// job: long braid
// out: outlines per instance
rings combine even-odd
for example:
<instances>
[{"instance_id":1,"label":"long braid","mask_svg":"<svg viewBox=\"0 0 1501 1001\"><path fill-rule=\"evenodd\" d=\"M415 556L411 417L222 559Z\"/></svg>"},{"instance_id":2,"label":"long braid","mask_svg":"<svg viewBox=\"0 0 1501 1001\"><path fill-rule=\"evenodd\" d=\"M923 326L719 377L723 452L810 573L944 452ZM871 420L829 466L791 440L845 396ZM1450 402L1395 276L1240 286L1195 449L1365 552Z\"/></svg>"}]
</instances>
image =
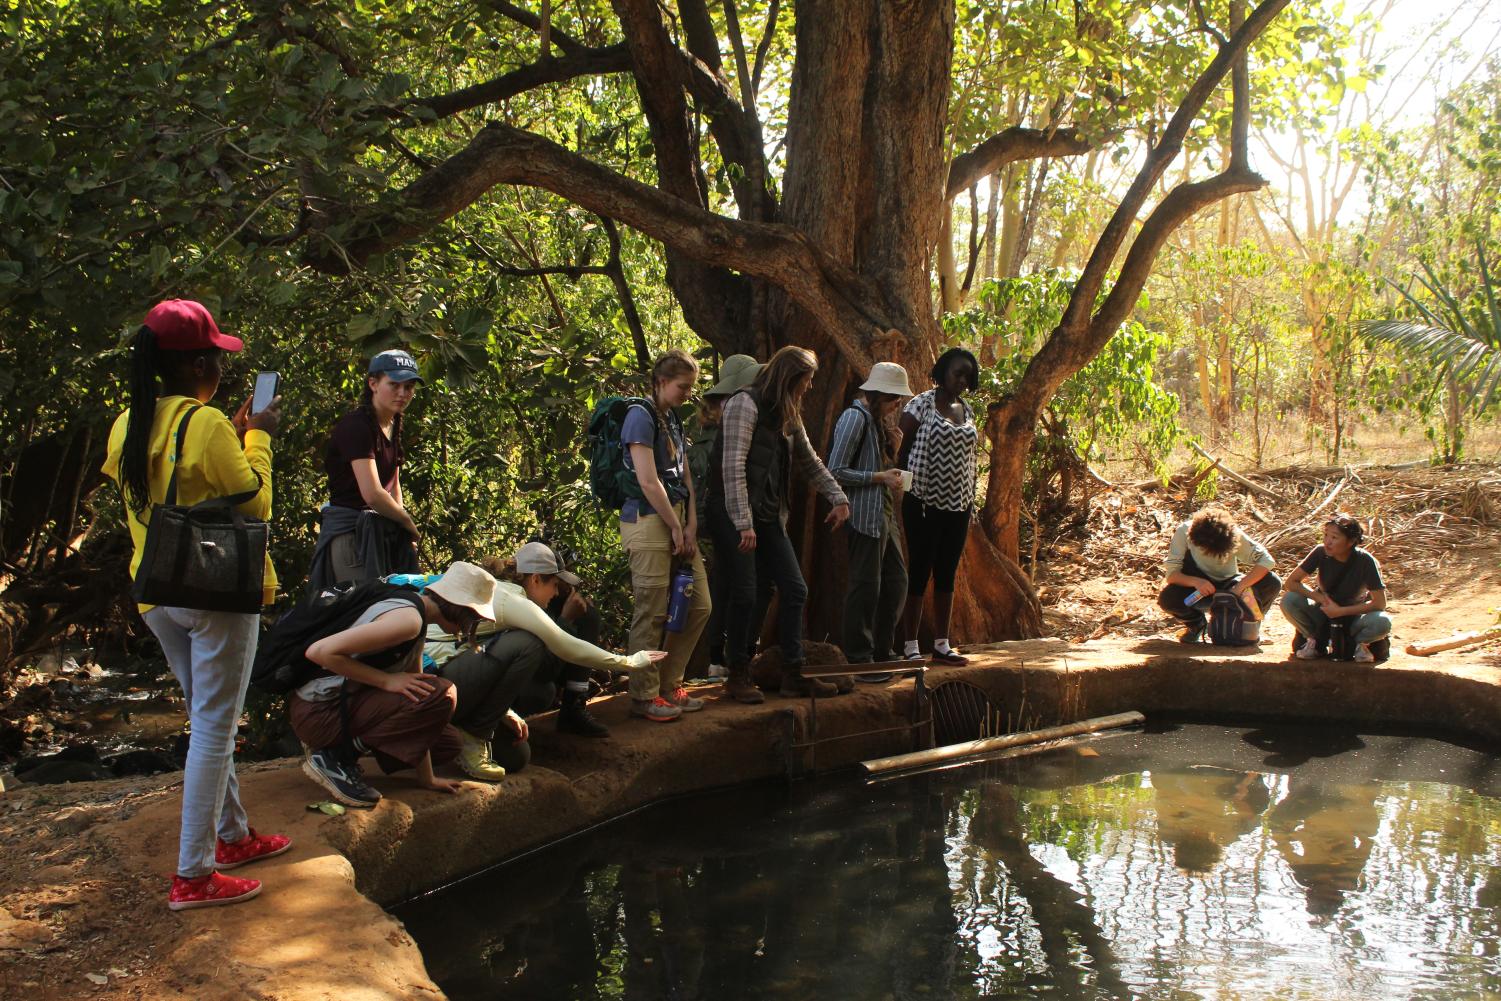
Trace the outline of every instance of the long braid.
<instances>
[{"instance_id":1,"label":"long braid","mask_svg":"<svg viewBox=\"0 0 1501 1001\"><path fill-rule=\"evenodd\" d=\"M158 372L160 360L155 335L148 327L142 326L135 334L131 359L129 383L129 407L126 430L120 458L119 480L127 507L134 512L141 512L151 505L149 478L149 449L158 396Z\"/></svg>"}]
</instances>

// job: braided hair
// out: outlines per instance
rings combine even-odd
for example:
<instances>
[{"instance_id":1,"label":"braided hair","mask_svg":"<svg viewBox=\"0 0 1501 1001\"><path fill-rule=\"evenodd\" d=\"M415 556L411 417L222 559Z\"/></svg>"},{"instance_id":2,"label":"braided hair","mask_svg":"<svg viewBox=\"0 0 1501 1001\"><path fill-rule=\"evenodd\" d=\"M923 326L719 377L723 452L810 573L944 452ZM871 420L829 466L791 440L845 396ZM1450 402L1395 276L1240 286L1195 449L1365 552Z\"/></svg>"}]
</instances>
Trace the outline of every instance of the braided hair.
<instances>
[{"instance_id":1,"label":"braided hair","mask_svg":"<svg viewBox=\"0 0 1501 1001\"><path fill-rule=\"evenodd\" d=\"M190 365L199 358L217 355L221 349L166 350L158 347L156 335L149 327L142 325L133 337L129 379L129 408L119 467L119 481L127 509L139 515L151 505L149 477L150 469L150 444L162 376Z\"/></svg>"}]
</instances>

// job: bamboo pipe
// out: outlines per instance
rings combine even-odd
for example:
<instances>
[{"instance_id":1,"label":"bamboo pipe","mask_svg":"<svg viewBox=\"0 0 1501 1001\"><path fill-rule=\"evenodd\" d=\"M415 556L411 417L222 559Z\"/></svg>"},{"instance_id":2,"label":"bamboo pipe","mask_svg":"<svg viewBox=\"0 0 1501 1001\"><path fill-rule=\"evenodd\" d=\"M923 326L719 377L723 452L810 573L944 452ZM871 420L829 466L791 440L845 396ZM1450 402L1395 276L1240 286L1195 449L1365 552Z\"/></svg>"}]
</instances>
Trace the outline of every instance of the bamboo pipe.
<instances>
[{"instance_id":1,"label":"bamboo pipe","mask_svg":"<svg viewBox=\"0 0 1501 1001\"><path fill-rule=\"evenodd\" d=\"M1053 727L975 740L892 756L864 761L862 766L868 776L948 762L999 750L1110 729L1140 724L1145 720L1144 715L1136 710L1107 716L1093 718Z\"/></svg>"}]
</instances>

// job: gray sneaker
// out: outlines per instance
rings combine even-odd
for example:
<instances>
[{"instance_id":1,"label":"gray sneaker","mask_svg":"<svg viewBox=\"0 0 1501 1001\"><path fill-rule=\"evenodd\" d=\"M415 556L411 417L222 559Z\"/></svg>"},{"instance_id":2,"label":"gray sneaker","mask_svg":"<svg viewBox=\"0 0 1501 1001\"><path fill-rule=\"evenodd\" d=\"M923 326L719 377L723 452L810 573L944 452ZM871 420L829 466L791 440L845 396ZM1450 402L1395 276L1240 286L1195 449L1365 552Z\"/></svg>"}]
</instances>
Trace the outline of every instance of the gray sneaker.
<instances>
[{"instance_id":1,"label":"gray sneaker","mask_svg":"<svg viewBox=\"0 0 1501 1001\"><path fill-rule=\"evenodd\" d=\"M305 775L328 791L334 799L348 806L359 808L372 808L382 799L381 794L367 783L357 762L333 748L310 752L301 765Z\"/></svg>"},{"instance_id":2,"label":"gray sneaker","mask_svg":"<svg viewBox=\"0 0 1501 1001\"><path fill-rule=\"evenodd\" d=\"M676 720L682 715L683 709L662 698L658 697L650 700L633 699L630 715L656 722L670 722Z\"/></svg>"}]
</instances>

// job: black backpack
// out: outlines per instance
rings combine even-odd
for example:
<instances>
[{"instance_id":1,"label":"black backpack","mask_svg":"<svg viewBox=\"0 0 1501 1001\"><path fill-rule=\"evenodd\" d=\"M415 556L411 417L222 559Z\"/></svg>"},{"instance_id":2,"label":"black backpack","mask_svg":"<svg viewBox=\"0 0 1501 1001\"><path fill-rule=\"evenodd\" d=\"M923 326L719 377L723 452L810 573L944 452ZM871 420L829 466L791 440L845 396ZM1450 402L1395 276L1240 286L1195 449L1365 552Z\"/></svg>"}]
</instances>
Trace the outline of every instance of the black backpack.
<instances>
[{"instance_id":1,"label":"black backpack","mask_svg":"<svg viewBox=\"0 0 1501 1001\"><path fill-rule=\"evenodd\" d=\"M283 695L318 677L330 673L305 658L305 652L314 642L348 628L370 606L382 600L397 599L408 601L421 615L423 606L419 591L409 586L376 580L340 586L307 599L280 617L261 638L251 672L250 683L267 694ZM362 662L382 669L408 653L413 644L423 641L421 634L413 640L374 657L361 657Z\"/></svg>"},{"instance_id":2,"label":"black backpack","mask_svg":"<svg viewBox=\"0 0 1501 1001\"><path fill-rule=\"evenodd\" d=\"M1239 597L1230 591L1220 591L1213 596L1209 609L1209 639L1213 645L1240 646L1249 645L1243 637L1243 627L1246 616L1246 611Z\"/></svg>"}]
</instances>

